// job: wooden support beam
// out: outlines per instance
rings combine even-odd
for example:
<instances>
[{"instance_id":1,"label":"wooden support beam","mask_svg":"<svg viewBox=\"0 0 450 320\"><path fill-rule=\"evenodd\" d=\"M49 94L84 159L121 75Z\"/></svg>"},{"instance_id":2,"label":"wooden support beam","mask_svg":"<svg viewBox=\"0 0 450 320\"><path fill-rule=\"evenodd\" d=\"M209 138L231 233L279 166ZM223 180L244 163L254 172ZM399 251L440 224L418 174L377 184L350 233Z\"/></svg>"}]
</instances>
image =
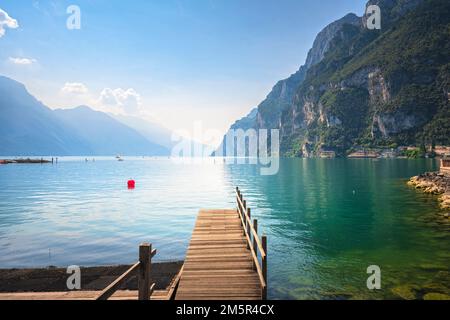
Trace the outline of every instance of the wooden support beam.
<instances>
[{"instance_id":1,"label":"wooden support beam","mask_svg":"<svg viewBox=\"0 0 450 320\"><path fill-rule=\"evenodd\" d=\"M129 276L133 274L134 271L138 269L140 262L138 262L134 265L118 278L100 293L95 299L98 300L106 300L112 296L120 287L126 280Z\"/></svg>"},{"instance_id":2,"label":"wooden support beam","mask_svg":"<svg viewBox=\"0 0 450 320\"><path fill-rule=\"evenodd\" d=\"M253 248L256 256L258 256L257 239L258 228L258 224L257 219L254 219L253 222L253 228L257 236L253 235Z\"/></svg>"},{"instance_id":3,"label":"wooden support beam","mask_svg":"<svg viewBox=\"0 0 450 320\"><path fill-rule=\"evenodd\" d=\"M250 233L251 227L251 209L249 208L247 208L247 212L246 227L247 233L251 240L251 231ZM247 243L247 249L250 249L250 243Z\"/></svg>"},{"instance_id":4,"label":"wooden support beam","mask_svg":"<svg viewBox=\"0 0 450 320\"><path fill-rule=\"evenodd\" d=\"M150 268L151 262L150 258L152 250L151 244L147 243L142 243L139 248L139 261L140 265L138 279L138 300L150 300Z\"/></svg>"},{"instance_id":5,"label":"wooden support beam","mask_svg":"<svg viewBox=\"0 0 450 320\"><path fill-rule=\"evenodd\" d=\"M265 283L265 286L263 286L262 291L262 299L265 300L267 299L267 255L267 238L264 234L262 237L262 246L266 254L263 258L262 256L262 272Z\"/></svg>"}]
</instances>

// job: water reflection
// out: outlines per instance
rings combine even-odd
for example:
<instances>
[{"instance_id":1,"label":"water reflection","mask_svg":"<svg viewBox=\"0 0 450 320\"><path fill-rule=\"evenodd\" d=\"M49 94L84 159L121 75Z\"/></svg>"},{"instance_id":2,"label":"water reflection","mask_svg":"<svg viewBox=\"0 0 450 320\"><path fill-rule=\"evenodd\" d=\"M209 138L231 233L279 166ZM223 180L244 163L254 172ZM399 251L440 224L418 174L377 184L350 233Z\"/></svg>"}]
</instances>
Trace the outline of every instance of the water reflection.
<instances>
[{"instance_id":1,"label":"water reflection","mask_svg":"<svg viewBox=\"0 0 450 320\"><path fill-rule=\"evenodd\" d=\"M77 159L63 159L55 166L12 165L0 167L0 267L22 267L117 264L134 262L137 255L137 243L150 240L158 250L157 260L183 260L199 208L235 208L234 187L240 186L262 231L269 237L269 297L274 298L390 298L394 287L405 283L422 286L431 281L442 283L445 274L439 273L440 280L434 280L438 272L448 271L450 257L448 250L450 242L448 225L435 220L439 209L435 199L410 189L405 184L406 179L421 172L437 169L433 160L373 160L281 159L279 174L272 176L261 176L257 165L228 165L220 161L177 163L164 159L126 159L123 163L108 158L86 163ZM383 291L374 293L368 292L366 286L366 268L372 264L380 265L383 275ZM129 178L136 179L136 190L128 190L126 183Z\"/></svg>"}]
</instances>

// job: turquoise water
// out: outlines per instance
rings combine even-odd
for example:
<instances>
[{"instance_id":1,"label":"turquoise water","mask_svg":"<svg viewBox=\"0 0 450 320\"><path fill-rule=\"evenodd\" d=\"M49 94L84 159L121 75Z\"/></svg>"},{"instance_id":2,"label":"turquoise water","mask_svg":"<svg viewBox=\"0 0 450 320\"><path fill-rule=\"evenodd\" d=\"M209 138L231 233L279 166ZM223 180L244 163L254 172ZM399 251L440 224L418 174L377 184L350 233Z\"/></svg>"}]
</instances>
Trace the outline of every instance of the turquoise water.
<instances>
[{"instance_id":1,"label":"turquoise water","mask_svg":"<svg viewBox=\"0 0 450 320\"><path fill-rule=\"evenodd\" d=\"M137 260L138 243L145 241L151 242L158 250L157 261L183 260L199 208L235 208L234 187L239 186L268 238L269 246L269 298L305 299L393 298L413 292L417 298L428 292L448 293L450 257L450 231L448 219L443 218L436 197L422 194L406 186L407 178L420 173L437 169L437 162L430 160L407 160L281 159L279 173L274 176L260 176L258 167L251 165L227 165L220 161L177 164L167 159L149 159L127 158L123 163L109 157L85 163L84 158L62 158L57 165L0 165L0 268L80 265L85 266L131 263ZM368 265L379 265L382 273L382 289L374 293L366 288ZM137 188L131 191L126 188L128 178L136 179Z\"/></svg>"}]
</instances>

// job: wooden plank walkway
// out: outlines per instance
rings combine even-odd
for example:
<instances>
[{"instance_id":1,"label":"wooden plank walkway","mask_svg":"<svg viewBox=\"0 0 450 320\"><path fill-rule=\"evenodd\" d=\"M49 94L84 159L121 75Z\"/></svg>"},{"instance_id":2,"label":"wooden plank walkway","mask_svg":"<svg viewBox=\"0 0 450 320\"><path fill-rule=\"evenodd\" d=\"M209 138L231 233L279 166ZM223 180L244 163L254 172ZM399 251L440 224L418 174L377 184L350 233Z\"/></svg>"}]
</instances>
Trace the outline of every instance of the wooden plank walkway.
<instances>
[{"instance_id":1,"label":"wooden plank walkway","mask_svg":"<svg viewBox=\"0 0 450 320\"><path fill-rule=\"evenodd\" d=\"M251 220L251 212L240 190L236 188L237 209L200 210L196 223L183 267L166 290L154 291L155 285L151 283L151 261L156 252L149 243L144 243L139 246L139 260L130 268L102 291L95 291L16 293L0 293L0 300L108 300L131 300L135 299L144 300L214 300L256 300L267 299L267 238L264 234L261 238L258 233L258 223L256 219ZM117 290L134 272L138 272L138 291L125 291Z\"/></svg>"},{"instance_id":2,"label":"wooden plank walkway","mask_svg":"<svg viewBox=\"0 0 450 320\"><path fill-rule=\"evenodd\" d=\"M175 298L177 300L262 300L262 287L254 265L251 251L247 246L247 241L238 210L200 210L187 254Z\"/></svg>"},{"instance_id":3,"label":"wooden plank walkway","mask_svg":"<svg viewBox=\"0 0 450 320\"><path fill-rule=\"evenodd\" d=\"M72 291L68 292L37 292L15 293L0 293L0 300L95 300L101 292L99 291ZM110 300L138 300L138 291L128 290L117 290L110 298ZM168 290L155 290L150 299L153 300L167 300L169 294Z\"/></svg>"}]
</instances>

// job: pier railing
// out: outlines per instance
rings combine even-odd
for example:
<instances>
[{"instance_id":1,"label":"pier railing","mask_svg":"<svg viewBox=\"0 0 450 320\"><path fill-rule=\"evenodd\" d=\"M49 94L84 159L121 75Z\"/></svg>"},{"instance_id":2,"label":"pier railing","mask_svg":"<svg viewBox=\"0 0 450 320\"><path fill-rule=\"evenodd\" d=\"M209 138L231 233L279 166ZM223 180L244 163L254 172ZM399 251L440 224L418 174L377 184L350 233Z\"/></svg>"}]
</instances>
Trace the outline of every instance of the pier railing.
<instances>
[{"instance_id":1,"label":"pier railing","mask_svg":"<svg viewBox=\"0 0 450 320\"><path fill-rule=\"evenodd\" d=\"M156 255L156 249L152 249L152 244L144 243L139 246L139 261L136 263L101 292L96 298L96 300L106 300L112 296L120 287L123 283L138 271L138 300L150 300L150 298L153 293L155 287L155 283L150 284L151 261L152 257Z\"/></svg>"},{"instance_id":2,"label":"pier railing","mask_svg":"<svg viewBox=\"0 0 450 320\"><path fill-rule=\"evenodd\" d=\"M236 189L237 207L241 222L247 242L247 247L251 252L254 263L260 282L262 289L262 299L267 300L267 237L264 235L260 238L258 234L258 224L257 219L251 220L251 209L247 207L247 203L238 187ZM259 257L262 259L260 263Z\"/></svg>"}]
</instances>

